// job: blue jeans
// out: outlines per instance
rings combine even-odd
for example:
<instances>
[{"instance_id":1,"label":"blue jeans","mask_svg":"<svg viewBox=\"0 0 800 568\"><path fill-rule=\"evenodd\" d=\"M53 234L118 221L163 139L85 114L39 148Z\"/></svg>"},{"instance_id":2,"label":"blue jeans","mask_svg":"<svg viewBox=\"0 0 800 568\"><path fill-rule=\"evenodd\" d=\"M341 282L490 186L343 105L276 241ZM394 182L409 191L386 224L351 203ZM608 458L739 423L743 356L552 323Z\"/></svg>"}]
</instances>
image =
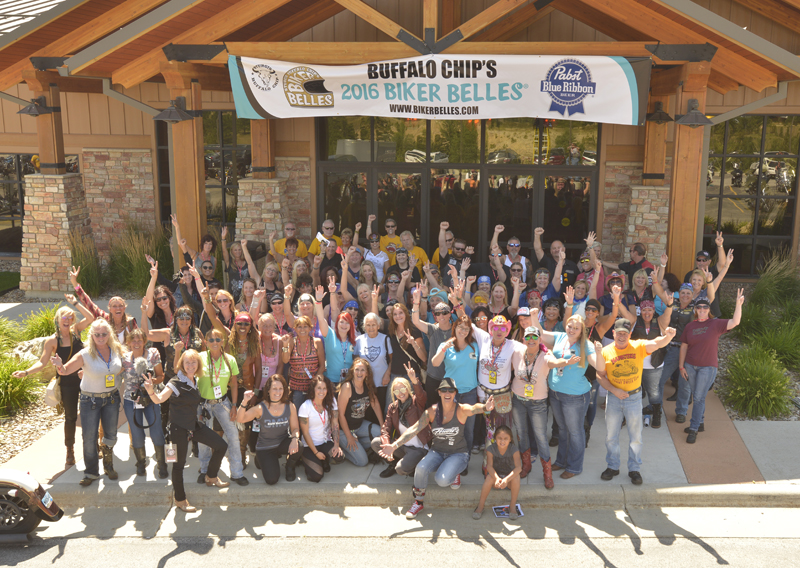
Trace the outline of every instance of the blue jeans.
<instances>
[{"instance_id":1,"label":"blue jeans","mask_svg":"<svg viewBox=\"0 0 800 568\"><path fill-rule=\"evenodd\" d=\"M599 381L595 380L592 384L592 388L590 392L590 403L587 412L587 417L589 429L592 426L596 416L597 408L598 391L599 387Z\"/></svg>"},{"instance_id":2,"label":"blue jeans","mask_svg":"<svg viewBox=\"0 0 800 568\"><path fill-rule=\"evenodd\" d=\"M98 433L99 426L102 421L104 432L102 444L111 448L116 444L120 399L119 391L114 391L109 397L97 398L81 394L79 403L82 429L83 451L85 466L85 476L94 479L99 478Z\"/></svg>"},{"instance_id":3,"label":"blue jeans","mask_svg":"<svg viewBox=\"0 0 800 568\"><path fill-rule=\"evenodd\" d=\"M464 435L467 445L468 450L471 450L474 439L474 427L476 416L472 414L467 420L465 424L465 430ZM476 404L478 401L477 387L462 394L458 393L456 401L461 404L472 405Z\"/></svg>"},{"instance_id":4,"label":"blue jeans","mask_svg":"<svg viewBox=\"0 0 800 568\"><path fill-rule=\"evenodd\" d=\"M132 442L134 448L141 448L145 446L145 433L143 429L135 425L134 418L135 415L137 421L145 427L149 429L151 438L154 446L164 446L165 442L161 418L160 405L152 404L143 409L134 409L135 402L125 399L123 402L123 407L129 426L129 430Z\"/></svg>"},{"instance_id":5,"label":"blue jeans","mask_svg":"<svg viewBox=\"0 0 800 568\"><path fill-rule=\"evenodd\" d=\"M704 413L706 396L714 381L717 373L717 367L696 367L686 362L685 367L689 378L687 382L681 377L681 383L688 383L690 390L694 397L691 420L689 428L692 430L697 431L700 425L704 420Z\"/></svg>"},{"instance_id":6,"label":"blue jeans","mask_svg":"<svg viewBox=\"0 0 800 568\"><path fill-rule=\"evenodd\" d=\"M662 404L663 394L663 386L661 382L663 367L655 369L643 369L642 374L642 385L643 389L647 394L649 404Z\"/></svg>"},{"instance_id":7,"label":"blue jeans","mask_svg":"<svg viewBox=\"0 0 800 568\"><path fill-rule=\"evenodd\" d=\"M661 376L659 382L659 391L660 395L659 400L663 400L664 387L666 383L679 366L680 345L670 345L667 350L661 371ZM679 381L678 388L678 400L676 404L676 413L681 414L680 389L680 383L684 381ZM682 414L686 415L686 407L688 407L688 393L687 393L685 406L683 410Z\"/></svg>"},{"instance_id":8,"label":"blue jeans","mask_svg":"<svg viewBox=\"0 0 800 568\"><path fill-rule=\"evenodd\" d=\"M300 406L308 399L306 392L302 391L295 390L291 390L291 399L297 410L299 410Z\"/></svg>"},{"instance_id":9,"label":"blue jeans","mask_svg":"<svg viewBox=\"0 0 800 568\"><path fill-rule=\"evenodd\" d=\"M559 429L559 440L557 456L554 464L565 468L570 473L578 474L582 473L585 449L585 440L584 421L590 401L590 390L581 395L570 395L550 390L549 397L553 414Z\"/></svg>"},{"instance_id":10,"label":"blue jeans","mask_svg":"<svg viewBox=\"0 0 800 568\"><path fill-rule=\"evenodd\" d=\"M606 409L605 413L606 417L607 435L606 442L607 454L606 459L609 469L620 470L620 457L619 434L623 418L626 420L628 433L630 442L628 456L628 471L640 471L641 463L643 421L642 410L642 395L641 391L623 400L621 400L611 393L607 395Z\"/></svg>"},{"instance_id":11,"label":"blue jeans","mask_svg":"<svg viewBox=\"0 0 800 568\"><path fill-rule=\"evenodd\" d=\"M360 427L356 430L350 432L357 440L356 448L352 450L347 447L347 437L344 431L340 429L339 434L339 440L340 447L344 453L345 457L355 465L361 467L366 466L369 462L366 449L370 448L372 439L380 436L381 431L379 426L363 419Z\"/></svg>"},{"instance_id":12,"label":"blue jeans","mask_svg":"<svg viewBox=\"0 0 800 568\"><path fill-rule=\"evenodd\" d=\"M438 485L444 487L453 483L458 475L466 468L469 462L469 452L448 454L430 450L420 462L416 466L414 477L414 487L418 489L423 490L427 487L429 474L435 471L435 480ZM419 496L417 500L423 500Z\"/></svg>"},{"instance_id":13,"label":"blue jeans","mask_svg":"<svg viewBox=\"0 0 800 568\"><path fill-rule=\"evenodd\" d=\"M545 461L550 461L550 453L547 438L547 426L548 412L547 399L536 400L526 399L513 395L512 400L512 407L513 423L517 435L519 452L523 453L530 448L532 457L536 457L536 452L532 449L529 434L529 426L532 426L535 439L535 445L538 450L538 455Z\"/></svg>"},{"instance_id":14,"label":"blue jeans","mask_svg":"<svg viewBox=\"0 0 800 568\"><path fill-rule=\"evenodd\" d=\"M231 478L236 479L241 478L243 474L242 458L239 443L239 437L237 425L230 418L231 403L229 399L224 398L219 401L212 401L206 400L204 404L209 411L212 417L206 421L206 425L213 430L213 418L216 418L223 430L228 446L227 454L231 470ZM203 444L199 444L200 471L206 474L212 455L212 448Z\"/></svg>"}]
</instances>

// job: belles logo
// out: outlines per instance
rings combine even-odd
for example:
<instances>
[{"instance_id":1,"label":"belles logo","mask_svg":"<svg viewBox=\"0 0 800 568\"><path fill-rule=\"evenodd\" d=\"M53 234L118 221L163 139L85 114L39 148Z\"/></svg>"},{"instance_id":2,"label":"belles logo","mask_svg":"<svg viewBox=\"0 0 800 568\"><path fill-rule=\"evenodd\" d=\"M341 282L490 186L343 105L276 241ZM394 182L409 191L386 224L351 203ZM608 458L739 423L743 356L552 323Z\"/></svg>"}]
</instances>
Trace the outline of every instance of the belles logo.
<instances>
[{"instance_id":1,"label":"belles logo","mask_svg":"<svg viewBox=\"0 0 800 568\"><path fill-rule=\"evenodd\" d=\"M324 79L312 68L305 66L299 66L289 70L283 77L283 84L284 92L289 103L293 107L307 108L312 107L334 107L334 96L332 92L328 91L324 84Z\"/></svg>"},{"instance_id":2,"label":"belles logo","mask_svg":"<svg viewBox=\"0 0 800 568\"><path fill-rule=\"evenodd\" d=\"M563 115L566 113L570 116L577 113L584 113L583 102L588 96L596 94L596 83L592 82L591 74L588 67L582 62L576 59L563 59L554 64L548 71L545 78L541 83L541 92L547 92L553 101L548 111L556 111Z\"/></svg>"}]
</instances>

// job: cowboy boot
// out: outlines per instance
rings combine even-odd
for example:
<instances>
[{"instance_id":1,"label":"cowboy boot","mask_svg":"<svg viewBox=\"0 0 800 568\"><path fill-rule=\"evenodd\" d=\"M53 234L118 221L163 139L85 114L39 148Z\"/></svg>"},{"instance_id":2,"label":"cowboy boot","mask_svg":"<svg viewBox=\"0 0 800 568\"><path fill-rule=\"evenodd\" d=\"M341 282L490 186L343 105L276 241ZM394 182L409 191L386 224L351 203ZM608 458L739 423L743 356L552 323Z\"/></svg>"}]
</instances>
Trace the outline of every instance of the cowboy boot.
<instances>
[{"instance_id":1,"label":"cowboy boot","mask_svg":"<svg viewBox=\"0 0 800 568\"><path fill-rule=\"evenodd\" d=\"M161 445L161 446L155 445L155 455L157 463L158 475L159 479L165 479L169 476L166 461L165 446Z\"/></svg>"},{"instance_id":2,"label":"cowboy boot","mask_svg":"<svg viewBox=\"0 0 800 568\"><path fill-rule=\"evenodd\" d=\"M550 459L546 461L542 458L540 458L541 463L543 468L543 474L545 486L548 490L554 488L554 483L552 475L552 468Z\"/></svg>"},{"instance_id":3,"label":"cowboy boot","mask_svg":"<svg viewBox=\"0 0 800 568\"><path fill-rule=\"evenodd\" d=\"M531 452L529 448L521 455L522 461L522 470L520 476L521 478L525 478L531 472L532 468L531 457Z\"/></svg>"},{"instance_id":4,"label":"cowboy boot","mask_svg":"<svg viewBox=\"0 0 800 568\"><path fill-rule=\"evenodd\" d=\"M651 428L656 428L656 429L661 427L661 404L652 404L653 412L650 425Z\"/></svg>"},{"instance_id":5,"label":"cowboy boot","mask_svg":"<svg viewBox=\"0 0 800 568\"><path fill-rule=\"evenodd\" d=\"M65 467L68 468L75 465L75 459L74 446L67 446L66 451L66 460Z\"/></svg>"},{"instance_id":6,"label":"cowboy boot","mask_svg":"<svg viewBox=\"0 0 800 568\"><path fill-rule=\"evenodd\" d=\"M113 448L101 443L103 465L104 471L107 476L110 480L114 480L118 479L118 473L114 470L113 459Z\"/></svg>"},{"instance_id":7,"label":"cowboy boot","mask_svg":"<svg viewBox=\"0 0 800 568\"><path fill-rule=\"evenodd\" d=\"M285 476L286 480L290 482L296 480L296 466L302 459L302 451L299 451L294 454L288 455L285 467Z\"/></svg>"},{"instance_id":8,"label":"cowboy boot","mask_svg":"<svg viewBox=\"0 0 800 568\"><path fill-rule=\"evenodd\" d=\"M133 447L133 454L136 458L135 467L136 465L137 476L146 476L146 451L144 447L139 448ZM104 464L105 466L105 459Z\"/></svg>"}]
</instances>

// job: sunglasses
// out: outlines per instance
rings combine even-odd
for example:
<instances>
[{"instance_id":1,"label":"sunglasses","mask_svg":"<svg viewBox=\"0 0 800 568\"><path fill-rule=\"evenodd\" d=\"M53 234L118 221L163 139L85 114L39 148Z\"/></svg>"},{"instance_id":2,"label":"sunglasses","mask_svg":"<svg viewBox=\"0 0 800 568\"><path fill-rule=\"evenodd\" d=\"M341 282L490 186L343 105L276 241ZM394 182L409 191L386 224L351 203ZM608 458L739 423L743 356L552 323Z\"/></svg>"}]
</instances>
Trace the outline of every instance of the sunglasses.
<instances>
[{"instance_id":1,"label":"sunglasses","mask_svg":"<svg viewBox=\"0 0 800 568\"><path fill-rule=\"evenodd\" d=\"M66 316L62 316L60 319L63 321L69 321L74 319L74 317L73 315L70 315Z\"/></svg>"},{"instance_id":2,"label":"sunglasses","mask_svg":"<svg viewBox=\"0 0 800 568\"><path fill-rule=\"evenodd\" d=\"M221 298L223 299L218 299L216 300L218 304L221 303L230 303L230 300L226 298Z\"/></svg>"},{"instance_id":3,"label":"sunglasses","mask_svg":"<svg viewBox=\"0 0 800 568\"><path fill-rule=\"evenodd\" d=\"M434 311L434 315L437 316L443 316L450 315L450 312L448 311Z\"/></svg>"},{"instance_id":4,"label":"sunglasses","mask_svg":"<svg viewBox=\"0 0 800 568\"><path fill-rule=\"evenodd\" d=\"M385 225L385 228L388 229L392 228L396 228L396 225Z\"/></svg>"},{"instance_id":5,"label":"sunglasses","mask_svg":"<svg viewBox=\"0 0 800 568\"><path fill-rule=\"evenodd\" d=\"M479 317L474 318L474 321L479 322L489 321L487 316L481 316Z\"/></svg>"},{"instance_id":6,"label":"sunglasses","mask_svg":"<svg viewBox=\"0 0 800 568\"><path fill-rule=\"evenodd\" d=\"M446 242L452 242L455 240L451 238L452 239L446 239Z\"/></svg>"},{"instance_id":7,"label":"sunglasses","mask_svg":"<svg viewBox=\"0 0 800 568\"><path fill-rule=\"evenodd\" d=\"M402 386L399 386L395 388L393 392L396 394L398 393L407 392L407 391L406 387Z\"/></svg>"},{"instance_id":8,"label":"sunglasses","mask_svg":"<svg viewBox=\"0 0 800 568\"><path fill-rule=\"evenodd\" d=\"M466 249L464 248L457 248L455 246L453 250L456 252L465 252Z\"/></svg>"},{"instance_id":9,"label":"sunglasses","mask_svg":"<svg viewBox=\"0 0 800 568\"><path fill-rule=\"evenodd\" d=\"M327 227L323 226L323 230L334 230L334 227Z\"/></svg>"},{"instance_id":10,"label":"sunglasses","mask_svg":"<svg viewBox=\"0 0 800 568\"><path fill-rule=\"evenodd\" d=\"M294 231L297 229L295 228L287 228L289 227L285 228L286 233L287 232Z\"/></svg>"},{"instance_id":11,"label":"sunglasses","mask_svg":"<svg viewBox=\"0 0 800 568\"><path fill-rule=\"evenodd\" d=\"M235 324L239 327L247 327L251 324L247 322L238 322Z\"/></svg>"},{"instance_id":12,"label":"sunglasses","mask_svg":"<svg viewBox=\"0 0 800 568\"><path fill-rule=\"evenodd\" d=\"M525 335L524 338L526 341L535 339L537 340L540 338L537 336L532 334L530 335Z\"/></svg>"},{"instance_id":13,"label":"sunglasses","mask_svg":"<svg viewBox=\"0 0 800 568\"><path fill-rule=\"evenodd\" d=\"M599 310L597 308L593 307L586 307L585 310L585 312L593 311L594 312L598 312Z\"/></svg>"},{"instance_id":14,"label":"sunglasses","mask_svg":"<svg viewBox=\"0 0 800 568\"><path fill-rule=\"evenodd\" d=\"M206 340L210 343L219 343L223 341L223 339L218 337L213 337Z\"/></svg>"},{"instance_id":15,"label":"sunglasses","mask_svg":"<svg viewBox=\"0 0 800 568\"><path fill-rule=\"evenodd\" d=\"M370 240L370 243L377 244L375 243L379 244L381 242L378 240Z\"/></svg>"},{"instance_id":16,"label":"sunglasses","mask_svg":"<svg viewBox=\"0 0 800 568\"><path fill-rule=\"evenodd\" d=\"M156 298L156 302L160 302L165 301L169 299L167 296L164 296Z\"/></svg>"},{"instance_id":17,"label":"sunglasses","mask_svg":"<svg viewBox=\"0 0 800 568\"><path fill-rule=\"evenodd\" d=\"M398 284L401 282L398 280L388 280L388 283L391 284Z\"/></svg>"},{"instance_id":18,"label":"sunglasses","mask_svg":"<svg viewBox=\"0 0 800 568\"><path fill-rule=\"evenodd\" d=\"M590 263L590 259L582 259L584 260L580 260L580 263Z\"/></svg>"},{"instance_id":19,"label":"sunglasses","mask_svg":"<svg viewBox=\"0 0 800 568\"><path fill-rule=\"evenodd\" d=\"M518 248L522 245L518 244L512 244L510 243L506 246L513 248Z\"/></svg>"},{"instance_id":20,"label":"sunglasses","mask_svg":"<svg viewBox=\"0 0 800 568\"><path fill-rule=\"evenodd\" d=\"M452 388L440 388L438 389L440 393L455 393L456 391L456 389Z\"/></svg>"},{"instance_id":21,"label":"sunglasses","mask_svg":"<svg viewBox=\"0 0 800 568\"><path fill-rule=\"evenodd\" d=\"M711 309L707 306L696 306L695 309L698 310L708 310Z\"/></svg>"},{"instance_id":22,"label":"sunglasses","mask_svg":"<svg viewBox=\"0 0 800 568\"><path fill-rule=\"evenodd\" d=\"M510 272L522 272L522 269L520 268L514 268L510 269Z\"/></svg>"},{"instance_id":23,"label":"sunglasses","mask_svg":"<svg viewBox=\"0 0 800 568\"><path fill-rule=\"evenodd\" d=\"M187 314L178 315L176 319L185 321L187 320L191 320L192 318L192 316Z\"/></svg>"},{"instance_id":24,"label":"sunglasses","mask_svg":"<svg viewBox=\"0 0 800 568\"><path fill-rule=\"evenodd\" d=\"M203 267L202 265L202 270L213 270L213 266L209 265L204 265Z\"/></svg>"},{"instance_id":25,"label":"sunglasses","mask_svg":"<svg viewBox=\"0 0 800 568\"><path fill-rule=\"evenodd\" d=\"M438 275L439 273L439 271L434 269L435 270L430 270L430 273L433 275Z\"/></svg>"},{"instance_id":26,"label":"sunglasses","mask_svg":"<svg viewBox=\"0 0 800 568\"><path fill-rule=\"evenodd\" d=\"M697 258L696 261L699 262L706 262L710 260L711 259L705 258Z\"/></svg>"},{"instance_id":27,"label":"sunglasses","mask_svg":"<svg viewBox=\"0 0 800 568\"><path fill-rule=\"evenodd\" d=\"M93 333L92 335L97 338L103 338L108 336L109 334L106 332L102 333Z\"/></svg>"}]
</instances>

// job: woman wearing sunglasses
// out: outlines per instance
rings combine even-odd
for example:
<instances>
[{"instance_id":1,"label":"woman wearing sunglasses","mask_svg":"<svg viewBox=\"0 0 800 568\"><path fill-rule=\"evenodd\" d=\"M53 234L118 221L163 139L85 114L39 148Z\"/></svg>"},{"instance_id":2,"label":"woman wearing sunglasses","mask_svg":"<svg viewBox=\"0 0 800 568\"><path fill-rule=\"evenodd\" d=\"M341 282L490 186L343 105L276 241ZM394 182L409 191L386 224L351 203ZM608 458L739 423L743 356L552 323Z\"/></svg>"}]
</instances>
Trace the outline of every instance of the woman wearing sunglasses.
<instances>
[{"instance_id":1,"label":"woman wearing sunglasses","mask_svg":"<svg viewBox=\"0 0 800 568\"><path fill-rule=\"evenodd\" d=\"M340 313L336 293L336 284L332 281L329 285L332 329L327 323L323 315L322 303L325 295L323 287L319 285L316 290L316 311L326 355L325 375L332 384L337 385L343 381L353 363L353 357L356 337L355 326L352 316L348 312Z\"/></svg>"},{"instance_id":2,"label":"woman wearing sunglasses","mask_svg":"<svg viewBox=\"0 0 800 568\"><path fill-rule=\"evenodd\" d=\"M242 286L245 280L257 276L258 272L247 247L248 239L243 239L239 242L233 242L230 247L230 255L226 245L226 241L228 234L227 226L223 226L221 236L223 246L222 251L224 268L227 273L228 279L228 291L235 297L239 297L242 291Z\"/></svg>"},{"instance_id":3,"label":"woman wearing sunglasses","mask_svg":"<svg viewBox=\"0 0 800 568\"><path fill-rule=\"evenodd\" d=\"M54 322L57 331L53 336L48 338L44 343L40 360L26 370L20 370L13 373L14 378L21 378L37 373L49 365L53 356L58 355L64 361L69 361L75 353L80 352L84 347L81 337L81 332L94 321L94 316L71 295L65 294L65 298L83 315L83 319L76 323L76 317L73 310L65 306L58 308L55 313ZM77 372L66 375L59 375L59 387L61 391L61 401L65 415L64 429L66 452L66 468L75 464L74 448L81 380Z\"/></svg>"},{"instance_id":4,"label":"woman wearing sunglasses","mask_svg":"<svg viewBox=\"0 0 800 568\"><path fill-rule=\"evenodd\" d=\"M236 400L243 400L244 392L251 391L255 388L255 378L262 376L261 363L261 349L260 337L249 314L243 312L236 315L234 327L228 338L228 353L235 357L239 371L236 377L236 386L231 385L231 389L237 389ZM243 469L247 467L247 447L250 440L250 424L248 421L239 432L239 444L241 452ZM255 454L255 439L250 450Z\"/></svg>"},{"instance_id":5,"label":"woman wearing sunglasses","mask_svg":"<svg viewBox=\"0 0 800 568\"><path fill-rule=\"evenodd\" d=\"M441 345L453 337L450 306L446 301L442 302L439 295L431 295L432 312L435 323L428 323L421 318L426 317L425 310L427 302L422 300L422 297L427 295L428 287L424 282L419 286L415 288L412 295L413 300L412 321L413 325L428 338L430 353L437 353ZM427 376L425 386L428 402L432 405L438 403L438 394L437 389L439 381L443 379L445 375L453 377L453 375L447 373L441 357L438 361L432 358L427 367ZM464 400L465 404L474 404L477 400L472 401ZM467 390L460 390L466 394Z\"/></svg>"},{"instance_id":6,"label":"woman wearing sunglasses","mask_svg":"<svg viewBox=\"0 0 800 568\"><path fill-rule=\"evenodd\" d=\"M197 251L188 246L187 240L182 237L179 224L176 215L171 215L171 221L174 228L174 236L184 254L188 254L191 258L194 264L195 268L202 268L203 264L207 263L211 265L210 277L213 277L216 267L216 260L215 253L217 245L216 239L209 234L204 234L200 241L200 251Z\"/></svg>"},{"instance_id":7,"label":"woman wearing sunglasses","mask_svg":"<svg viewBox=\"0 0 800 568\"><path fill-rule=\"evenodd\" d=\"M117 479L118 475L113 468L113 447L116 443L120 401L119 389L123 350L108 322L103 319L96 319L89 328L89 345L80 351L64 364L60 356L56 354L51 360L58 373L63 376L73 374L82 368L83 374L80 384L80 412L82 424L83 448L83 456L86 467L83 479L79 482L83 486L90 486L99 476L98 437L98 428L102 421L104 433L100 447L102 451L104 470L109 479Z\"/></svg>"},{"instance_id":8,"label":"woman wearing sunglasses","mask_svg":"<svg viewBox=\"0 0 800 568\"><path fill-rule=\"evenodd\" d=\"M76 293L77 298L96 319L104 319L110 324L114 332L117 336L118 343L124 343L125 335L130 331L138 327L135 317L130 316L126 314L126 310L127 304L123 298L116 296L111 298L108 302L108 312L99 308L86 293L78 282L77 278L80 272L80 265L77 268L73 267L69 274L70 281Z\"/></svg>"},{"instance_id":9,"label":"woman wearing sunglasses","mask_svg":"<svg viewBox=\"0 0 800 568\"><path fill-rule=\"evenodd\" d=\"M158 271L158 262L155 260L150 269L151 279L145 294L145 302L147 309L143 316L148 318L150 328L155 329L169 328L173 325L176 306L176 301L171 292L166 286L162 285L156 286L159 274ZM166 355L164 342L156 342L154 346L163 360Z\"/></svg>"},{"instance_id":10,"label":"woman wearing sunglasses","mask_svg":"<svg viewBox=\"0 0 800 568\"><path fill-rule=\"evenodd\" d=\"M390 260L388 254L381 249L380 237L374 233L369 236L369 248L364 251L364 261L372 263L375 270L375 277L378 282L382 282L387 271L390 265Z\"/></svg>"}]
</instances>

